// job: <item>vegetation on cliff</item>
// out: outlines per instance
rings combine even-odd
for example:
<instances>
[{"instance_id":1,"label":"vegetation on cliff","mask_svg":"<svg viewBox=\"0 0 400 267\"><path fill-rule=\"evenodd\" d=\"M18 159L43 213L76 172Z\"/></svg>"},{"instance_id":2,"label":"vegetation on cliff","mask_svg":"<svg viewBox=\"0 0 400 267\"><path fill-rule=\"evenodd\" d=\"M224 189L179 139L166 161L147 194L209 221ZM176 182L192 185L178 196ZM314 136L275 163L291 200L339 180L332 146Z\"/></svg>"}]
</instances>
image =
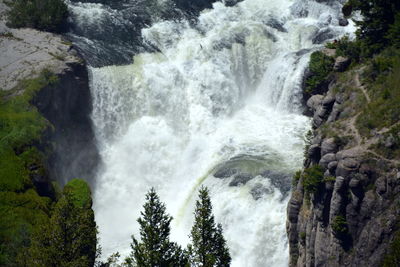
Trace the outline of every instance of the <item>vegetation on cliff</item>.
<instances>
[{"instance_id":1,"label":"vegetation on cliff","mask_svg":"<svg viewBox=\"0 0 400 267\"><path fill-rule=\"evenodd\" d=\"M91 203L90 191L86 183L80 180L74 180L66 186L64 192L59 192L48 176L45 166L45 153L50 148L44 138L48 132L52 130L52 126L38 111L31 103L36 94L45 87L52 87L57 86L58 78L45 69L38 78L22 81L15 89L8 91L0 91L0 227L0 266L55 266L48 263L57 261L57 266L70 266L70 256L55 254L60 253L68 247L74 250L74 255L81 259L86 256L88 264L75 266L90 266L94 261L94 253L96 245L96 228ZM69 226L68 232L75 235L74 239L66 239L60 236Z\"/></svg>"},{"instance_id":2,"label":"vegetation on cliff","mask_svg":"<svg viewBox=\"0 0 400 267\"><path fill-rule=\"evenodd\" d=\"M21 257L20 253L29 245L31 233L47 220L50 212L53 195L50 189L48 196L40 196L32 178L46 175L43 165L43 155L33 144L40 144L40 139L48 124L40 115L35 107L31 106L30 102L34 94L43 87L56 83L57 79L45 70L40 77L22 82L18 87L11 91L1 91L0 108L0 209L1 216L0 239L0 265L9 266L17 266L16 258Z\"/></svg>"},{"instance_id":3,"label":"vegetation on cliff","mask_svg":"<svg viewBox=\"0 0 400 267\"><path fill-rule=\"evenodd\" d=\"M313 54L310 61L310 75L306 77L304 91L308 106L313 114L313 138L309 138L305 153L306 157L304 170L297 173L293 180L294 190L288 209L288 223L291 257L291 265L301 266L306 265L336 266L358 264L369 266L399 266L400 222L400 183L400 45L399 41L400 25L400 2L387 0L360 1L351 0L342 8L347 17L354 11L360 11L365 20L357 22L359 27L356 40L351 40L347 36L342 39L326 45L326 48Z\"/></svg>"},{"instance_id":4,"label":"vegetation on cliff","mask_svg":"<svg viewBox=\"0 0 400 267\"><path fill-rule=\"evenodd\" d=\"M398 45L399 37L395 34L399 32L399 20L400 2L391 0L375 0L371 1L357 0L349 0L343 8L345 15L350 15L354 11L359 11L363 17L361 21L356 21L357 26L359 27L357 31L357 37L362 55L366 57L370 56L382 50L386 47L392 45Z\"/></svg>"},{"instance_id":5,"label":"vegetation on cliff","mask_svg":"<svg viewBox=\"0 0 400 267\"><path fill-rule=\"evenodd\" d=\"M71 266L82 267L93 266L96 256L97 229L94 217L94 213L91 207L91 198L90 191L87 184L83 180L75 179L66 185L63 191L63 195L59 198L52 211L50 219L46 221L42 224L33 232L30 246L27 250L27 258L23 266Z\"/></svg>"},{"instance_id":6,"label":"vegetation on cliff","mask_svg":"<svg viewBox=\"0 0 400 267\"><path fill-rule=\"evenodd\" d=\"M11 9L8 15L8 20L11 27L18 27L16 28L27 27L34 28L40 30L54 32L60 32L64 30L66 25L66 20L68 16L68 10L67 6L64 1L60 0L15 0L11 2L10 1Z\"/></svg>"},{"instance_id":7,"label":"vegetation on cliff","mask_svg":"<svg viewBox=\"0 0 400 267\"><path fill-rule=\"evenodd\" d=\"M324 88L326 88L327 84L330 82L328 78L330 74L334 64L334 58L330 57L319 51L312 53L310 61L309 66L310 73L307 77L306 81L305 94L307 98L314 94L323 93Z\"/></svg>"}]
</instances>

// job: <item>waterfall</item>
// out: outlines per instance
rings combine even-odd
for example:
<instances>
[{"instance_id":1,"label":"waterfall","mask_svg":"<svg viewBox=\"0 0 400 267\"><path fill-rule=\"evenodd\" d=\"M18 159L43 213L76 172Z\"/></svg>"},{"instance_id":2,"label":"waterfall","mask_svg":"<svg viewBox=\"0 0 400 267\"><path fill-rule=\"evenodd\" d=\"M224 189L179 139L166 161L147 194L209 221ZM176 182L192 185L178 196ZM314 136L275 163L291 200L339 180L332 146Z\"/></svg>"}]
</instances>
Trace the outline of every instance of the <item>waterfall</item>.
<instances>
[{"instance_id":1,"label":"waterfall","mask_svg":"<svg viewBox=\"0 0 400 267\"><path fill-rule=\"evenodd\" d=\"M209 188L216 221L222 224L232 258L232 267L287 266L289 254L285 230L286 208L293 173L302 167L304 135L310 128L310 119L302 115L301 96L302 79L309 60L310 53L322 47L325 41L353 32L355 26L340 27L338 22L341 5L338 0L327 3L303 0L245 0L229 8L222 2L215 2L212 9L202 11L195 24L184 18L173 20L159 19L141 30L142 43L158 49L151 51L137 49L132 64L120 66L89 67L94 108L92 117L103 163L98 175L94 192L94 207L104 255L118 251L125 256L129 253L132 233L138 237L138 224L136 220L140 215L146 191L154 186L173 217L171 238L184 246L188 243L197 191L202 184ZM98 16L97 22L116 11L104 4L70 3L73 19L90 24L85 17ZM83 47L90 42L84 41ZM122 45L117 51L123 51Z\"/></svg>"}]
</instances>

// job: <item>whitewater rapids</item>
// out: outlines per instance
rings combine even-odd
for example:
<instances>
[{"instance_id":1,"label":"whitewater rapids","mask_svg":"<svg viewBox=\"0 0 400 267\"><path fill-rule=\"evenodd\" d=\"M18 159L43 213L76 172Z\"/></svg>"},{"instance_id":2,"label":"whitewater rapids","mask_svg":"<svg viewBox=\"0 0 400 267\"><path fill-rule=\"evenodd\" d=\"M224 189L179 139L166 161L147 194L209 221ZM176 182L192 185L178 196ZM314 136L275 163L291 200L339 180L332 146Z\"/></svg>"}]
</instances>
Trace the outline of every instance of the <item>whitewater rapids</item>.
<instances>
[{"instance_id":1,"label":"whitewater rapids","mask_svg":"<svg viewBox=\"0 0 400 267\"><path fill-rule=\"evenodd\" d=\"M354 31L352 23L346 27L339 27L340 3L332 0L330 5L313 1L273 0L246 0L228 8L221 2L214 3L213 9L202 11L195 25L182 19L178 21L158 21L140 31L144 42L157 48L159 52L137 53L131 65L90 68L91 87L94 107L92 117L103 164L96 179L94 194L94 206L104 257L119 250L123 256L129 253L132 233L138 237L138 218L144 202L144 196L150 187L155 187L172 217L172 239L184 246L189 242L190 229L193 222L193 210L198 188L202 185L209 187L216 221L222 224L230 250L234 267L287 266L289 257L285 227L287 206L291 175L302 166L305 133L310 129L310 119L302 115L301 96L302 79L309 60L310 53L322 47L324 42ZM93 11L98 18L112 12L101 4L91 4L84 8L75 4L73 12L86 12L80 16L83 21Z\"/></svg>"}]
</instances>

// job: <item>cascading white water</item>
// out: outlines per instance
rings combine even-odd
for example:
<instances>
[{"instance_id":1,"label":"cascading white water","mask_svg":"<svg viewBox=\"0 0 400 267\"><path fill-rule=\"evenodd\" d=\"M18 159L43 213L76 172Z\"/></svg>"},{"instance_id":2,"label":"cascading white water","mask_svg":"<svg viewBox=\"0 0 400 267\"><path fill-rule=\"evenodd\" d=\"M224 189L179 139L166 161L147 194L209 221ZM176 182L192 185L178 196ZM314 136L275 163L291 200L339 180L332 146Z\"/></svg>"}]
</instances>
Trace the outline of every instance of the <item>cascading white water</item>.
<instances>
[{"instance_id":1,"label":"cascading white water","mask_svg":"<svg viewBox=\"0 0 400 267\"><path fill-rule=\"evenodd\" d=\"M286 266L288 262L288 250L285 229L288 177L302 165L303 137L309 127L309 119L301 114L301 83L310 53L320 46L311 42L321 31L329 32L334 38L352 30L352 26L338 27L339 4L327 5L311 1L273 0L245 0L233 7L227 7L221 2L215 3L212 10L203 11L195 28L185 21L161 21L141 31L145 41L159 48L159 53L136 54L133 65L90 68L94 109L93 120L104 166L99 173L94 194L94 205L104 255L118 251L124 255L129 253L130 234L138 235L138 218L144 202L144 195L151 186L155 187L174 219L172 223L172 238L184 246L190 241L188 237L193 219L193 208L199 186L206 185L210 190L216 220L222 224L233 260L231 266Z\"/></svg>"}]
</instances>

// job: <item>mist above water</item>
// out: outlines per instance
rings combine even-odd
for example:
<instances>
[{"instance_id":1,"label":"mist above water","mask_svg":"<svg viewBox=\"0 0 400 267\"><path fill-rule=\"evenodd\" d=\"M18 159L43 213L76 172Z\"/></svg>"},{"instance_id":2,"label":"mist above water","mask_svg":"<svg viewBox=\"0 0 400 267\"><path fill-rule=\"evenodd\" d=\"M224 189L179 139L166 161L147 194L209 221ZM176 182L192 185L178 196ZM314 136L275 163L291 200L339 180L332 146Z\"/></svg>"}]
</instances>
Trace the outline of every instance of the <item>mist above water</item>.
<instances>
[{"instance_id":1,"label":"mist above water","mask_svg":"<svg viewBox=\"0 0 400 267\"><path fill-rule=\"evenodd\" d=\"M331 1L330 5L313 1L271 0L246 0L228 8L221 2L214 3L213 8L202 12L196 23L181 20L157 20L141 30L141 44L155 48L155 52L135 47L133 64L121 66L90 67L91 85L94 109L92 117L103 162L94 193L94 205L104 255L118 251L125 255L129 252L130 234L138 235L137 219L142 208L146 191L153 185L172 216L172 239L186 246L193 221L193 209L199 186L204 185L209 188L217 222L222 223L233 260L231 266L287 266L289 254L285 230L286 210L292 174L302 166L304 136L310 127L309 119L302 115L301 98L302 79L312 51L321 48L323 42L354 31L352 25L345 27L337 26L341 7L339 1ZM85 18L93 16L99 21L121 11L105 4L81 3L70 3L76 22L89 23ZM105 52L112 59L112 53L98 46L101 53L92 55L100 57ZM114 39L119 54L125 46Z\"/></svg>"}]
</instances>

